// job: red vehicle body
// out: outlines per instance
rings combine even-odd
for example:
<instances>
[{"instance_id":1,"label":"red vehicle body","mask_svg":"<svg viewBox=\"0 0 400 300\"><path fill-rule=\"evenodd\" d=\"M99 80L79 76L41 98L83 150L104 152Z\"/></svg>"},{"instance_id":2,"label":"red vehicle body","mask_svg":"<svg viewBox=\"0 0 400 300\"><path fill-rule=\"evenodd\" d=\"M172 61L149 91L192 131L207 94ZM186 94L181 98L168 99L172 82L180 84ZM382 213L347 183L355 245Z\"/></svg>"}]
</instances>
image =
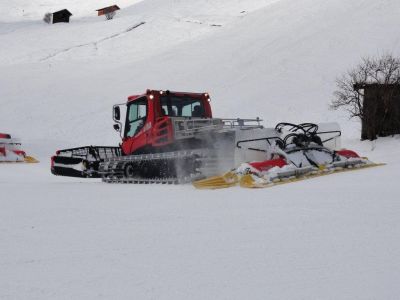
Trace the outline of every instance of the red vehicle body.
<instances>
[{"instance_id":1,"label":"red vehicle body","mask_svg":"<svg viewBox=\"0 0 400 300\"><path fill-rule=\"evenodd\" d=\"M144 94L129 96L126 103L114 105L113 110L114 127L120 134L122 141L118 147L112 146L87 146L61 150L57 151L55 156L51 157L51 170L53 174L58 175L78 177L99 177L105 174L112 168L113 173L125 173L132 169L131 165L140 170L152 170L152 174L160 176L170 171L177 162L185 160L184 165L190 158L183 159L181 151L207 148L210 142L209 133L212 129L223 126L222 119L212 119L209 93L193 93L156 90L147 90ZM100 164L105 161L109 163L111 158L113 162L120 161L124 162L111 166L105 170L99 170ZM140 164L138 155L154 154L159 153L157 162L149 162L149 158L141 157ZM159 158L162 153L169 157ZM173 153L180 157L172 157ZM199 131L202 136L198 138ZM134 154L136 157L128 158Z\"/></svg>"},{"instance_id":2,"label":"red vehicle body","mask_svg":"<svg viewBox=\"0 0 400 300\"><path fill-rule=\"evenodd\" d=\"M151 148L153 153L155 148L164 149L170 145L176 146L174 138L174 129L171 121L171 117L178 118L212 118L212 114L209 95L206 93L185 93L164 91L152 90L147 90L146 94L130 96L128 97L125 129L121 132L122 136L122 150L125 155L148 152ZM116 112L114 106L114 117L115 121L119 122L119 112Z\"/></svg>"}]
</instances>

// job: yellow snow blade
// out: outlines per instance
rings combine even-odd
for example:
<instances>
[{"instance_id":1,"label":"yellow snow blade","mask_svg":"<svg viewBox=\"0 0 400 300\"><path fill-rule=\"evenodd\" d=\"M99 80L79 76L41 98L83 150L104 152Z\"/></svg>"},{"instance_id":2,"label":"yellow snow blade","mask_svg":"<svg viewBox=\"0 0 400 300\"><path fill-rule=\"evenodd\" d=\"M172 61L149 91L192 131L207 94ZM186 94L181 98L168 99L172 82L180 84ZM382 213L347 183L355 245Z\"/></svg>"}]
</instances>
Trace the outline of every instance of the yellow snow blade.
<instances>
[{"instance_id":1,"label":"yellow snow blade","mask_svg":"<svg viewBox=\"0 0 400 300\"><path fill-rule=\"evenodd\" d=\"M262 180L258 180L258 178L254 179L252 175L248 174L243 176L240 180L240 186L247 188L262 188L271 187L276 185L280 185L288 183L291 183L308 179L325 176L331 174L345 172L353 171L361 169L387 165L383 163L373 163L350 168L345 168L333 170L326 169L324 166L320 166L318 171L309 173L310 174L304 174L298 177L293 177L275 180L274 182L267 182L263 183Z\"/></svg>"},{"instance_id":2,"label":"yellow snow blade","mask_svg":"<svg viewBox=\"0 0 400 300\"><path fill-rule=\"evenodd\" d=\"M29 156L25 156L24 159L25 160L13 161L0 161L0 163L9 164L13 164L30 163L39 163L39 161L33 157Z\"/></svg>"},{"instance_id":3,"label":"yellow snow blade","mask_svg":"<svg viewBox=\"0 0 400 300\"><path fill-rule=\"evenodd\" d=\"M228 172L221 176L215 176L196 181L192 183L196 188L201 189L217 189L231 187L237 184L239 180L238 176L233 172Z\"/></svg>"},{"instance_id":4,"label":"yellow snow blade","mask_svg":"<svg viewBox=\"0 0 400 300\"><path fill-rule=\"evenodd\" d=\"M368 163L370 164L361 165L349 168L338 168L334 170L328 169L324 166L320 166L318 170L310 173L301 175L297 177L294 176L292 177L277 179L272 182L270 182L253 174L248 174L244 175L239 178L233 171L229 172L221 176L216 176L193 182L192 184L199 189L214 189L225 188L235 186L238 182L241 187L246 188L265 188L304 180L336 173L344 172L353 171L361 169L374 167L386 165L383 163Z\"/></svg>"},{"instance_id":5,"label":"yellow snow blade","mask_svg":"<svg viewBox=\"0 0 400 300\"><path fill-rule=\"evenodd\" d=\"M29 163L39 163L39 162L38 160L31 156L26 156L25 155L24 162Z\"/></svg>"},{"instance_id":6,"label":"yellow snow blade","mask_svg":"<svg viewBox=\"0 0 400 300\"><path fill-rule=\"evenodd\" d=\"M273 183L268 182L262 178L259 177L255 175L250 174L246 174L241 177L239 183L241 187L248 188L263 188L273 184Z\"/></svg>"}]
</instances>

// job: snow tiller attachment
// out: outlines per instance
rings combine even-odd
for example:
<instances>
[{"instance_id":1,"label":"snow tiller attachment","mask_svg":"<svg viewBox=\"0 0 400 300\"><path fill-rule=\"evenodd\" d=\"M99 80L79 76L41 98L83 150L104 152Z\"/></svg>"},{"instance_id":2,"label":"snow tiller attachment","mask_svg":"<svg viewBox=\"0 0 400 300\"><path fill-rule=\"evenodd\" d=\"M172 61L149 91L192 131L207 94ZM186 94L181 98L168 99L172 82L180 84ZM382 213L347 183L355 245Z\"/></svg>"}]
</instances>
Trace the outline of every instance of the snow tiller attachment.
<instances>
[{"instance_id":1,"label":"snow tiller attachment","mask_svg":"<svg viewBox=\"0 0 400 300\"><path fill-rule=\"evenodd\" d=\"M107 159L121 156L121 151L120 147L104 146L86 146L60 150L56 151L56 155L51 158L51 171L54 175L74 177L91 178L100 178L101 176L98 171L100 162L102 162Z\"/></svg>"},{"instance_id":2,"label":"snow tiller attachment","mask_svg":"<svg viewBox=\"0 0 400 300\"><path fill-rule=\"evenodd\" d=\"M257 151L265 153L266 160L245 163L221 176L215 176L193 182L194 187L201 189L212 189L223 188L237 185L248 188L263 188L325 175L337 172L341 172L383 165L374 163L365 158L361 157L355 152L351 150L339 149L341 132L335 123L317 125L310 123L297 124L285 123L279 123L275 128L276 134L269 137L239 141L236 147L250 151ZM262 141L268 146L263 148L247 147L248 144Z\"/></svg>"},{"instance_id":3,"label":"snow tiller attachment","mask_svg":"<svg viewBox=\"0 0 400 300\"><path fill-rule=\"evenodd\" d=\"M21 162L30 163L34 163L39 162L35 158L26 155L25 151L21 150L21 144L20 140L13 138L8 134L0 133L0 163Z\"/></svg>"}]
</instances>

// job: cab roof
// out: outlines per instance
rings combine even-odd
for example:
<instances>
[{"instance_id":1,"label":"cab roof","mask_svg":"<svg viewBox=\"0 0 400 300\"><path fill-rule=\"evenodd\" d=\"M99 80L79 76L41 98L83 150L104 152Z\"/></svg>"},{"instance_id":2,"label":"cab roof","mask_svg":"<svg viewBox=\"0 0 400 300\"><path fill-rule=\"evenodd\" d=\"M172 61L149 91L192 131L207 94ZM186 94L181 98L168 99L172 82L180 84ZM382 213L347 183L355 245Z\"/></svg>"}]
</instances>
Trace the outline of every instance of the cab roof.
<instances>
[{"instance_id":1,"label":"cab roof","mask_svg":"<svg viewBox=\"0 0 400 300\"><path fill-rule=\"evenodd\" d=\"M132 95L128 97L128 102L130 102L142 97L145 96L153 94L160 94L169 93L173 95L180 96L189 96L197 98L200 98L204 96L208 96L208 93L202 93L182 92L178 92L166 90L152 90L148 89L144 94L138 95Z\"/></svg>"}]
</instances>

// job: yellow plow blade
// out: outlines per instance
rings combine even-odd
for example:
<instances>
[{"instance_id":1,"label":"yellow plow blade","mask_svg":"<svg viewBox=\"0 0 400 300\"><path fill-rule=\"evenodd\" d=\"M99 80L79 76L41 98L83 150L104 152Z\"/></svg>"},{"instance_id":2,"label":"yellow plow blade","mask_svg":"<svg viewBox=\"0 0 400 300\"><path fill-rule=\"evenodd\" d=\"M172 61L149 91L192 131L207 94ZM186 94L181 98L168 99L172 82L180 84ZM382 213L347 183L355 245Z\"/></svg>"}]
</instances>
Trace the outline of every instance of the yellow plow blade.
<instances>
[{"instance_id":1,"label":"yellow plow blade","mask_svg":"<svg viewBox=\"0 0 400 300\"><path fill-rule=\"evenodd\" d=\"M241 187L246 188L264 188L270 186L268 185L273 185L273 183L271 183L257 176L250 174L246 174L241 177L239 183Z\"/></svg>"},{"instance_id":2,"label":"yellow plow blade","mask_svg":"<svg viewBox=\"0 0 400 300\"><path fill-rule=\"evenodd\" d=\"M361 169L382 166L386 164L382 163L372 163L370 164L362 165L354 167L348 168L344 168L333 170L327 170L324 166L320 166L318 171L305 174L295 177L295 176L287 178L279 179L275 180L272 182L267 182L263 183L261 177L261 180L255 176L248 174L243 176L240 180L240 186L246 188L265 188L284 184L291 183L313 178L320 177L332 174L344 172L355 171Z\"/></svg>"},{"instance_id":3,"label":"yellow plow blade","mask_svg":"<svg viewBox=\"0 0 400 300\"><path fill-rule=\"evenodd\" d=\"M244 188L264 188L300 181L317 177L325 176L330 174L353 171L357 170L386 165L383 163L370 163L368 164L355 166L350 168L346 168L328 169L323 166L319 166L319 170L306 174L279 179L276 179L272 182L253 174L246 174L240 177L233 172L229 172L221 176L216 176L196 181L192 183L196 188L201 189L215 189L231 187L236 185L239 183L240 186Z\"/></svg>"},{"instance_id":4,"label":"yellow plow blade","mask_svg":"<svg viewBox=\"0 0 400 300\"><path fill-rule=\"evenodd\" d=\"M25 156L24 159L25 160L13 161L0 161L0 163L9 164L13 164L30 163L39 163L39 161L33 157L29 156Z\"/></svg>"},{"instance_id":5,"label":"yellow plow blade","mask_svg":"<svg viewBox=\"0 0 400 300\"><path fill-rule=\"evenodd\" d=\"M236 185L239 181L239 179L237 175L233 172L228 172L223 175L219 176L215 176L196 181L192 183L196 188L201 189L217 189L231 187Z\"/></svg>"},{"instance_id":6,"label":"yellow plow blade","mask_svg":"<svg viewBox=\"0 0 400 300\"><path fill-rule=\"evenodd\" d=\"M31 156L25 156L24 161L26 163L39 163L39 161L33 157Z\"/></svg>"}]
</instances>

